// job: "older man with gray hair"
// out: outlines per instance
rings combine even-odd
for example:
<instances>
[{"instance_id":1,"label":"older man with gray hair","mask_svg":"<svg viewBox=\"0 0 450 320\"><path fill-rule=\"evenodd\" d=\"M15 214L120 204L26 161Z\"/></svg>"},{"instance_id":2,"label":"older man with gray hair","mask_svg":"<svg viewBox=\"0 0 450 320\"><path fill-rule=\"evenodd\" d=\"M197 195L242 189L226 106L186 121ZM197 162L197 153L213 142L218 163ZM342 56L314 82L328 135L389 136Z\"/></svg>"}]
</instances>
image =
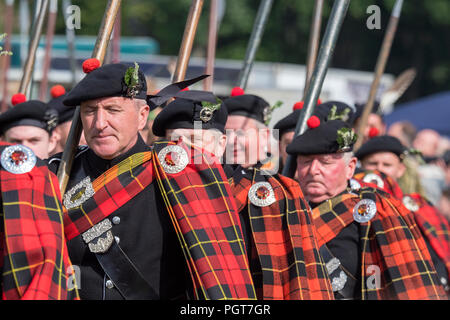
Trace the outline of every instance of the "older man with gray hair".
<instances>
[{"instance_id":1,"label":"older man with gray hair","mask_svg":"<svg viewBox=\"0 0 450 320\"><path fill-rule=\"evenodd\" d=\"M445 299L445 293L439 281L424 240L417 228L411 213L397 200L380 191L371 188L349 189L349 180L353 175L357 162L352 152L356 135L347 123L337 120L320 119L313 115L307 122L309 129L294 139L287 149L288 153L297 156L297 167L299 181L306 198L313 209L312 214L318 233L320 252L326 263L333 290L337 299Z\"/></svg>"},{"instance_id":2,"label":"older man with gray hair","mask_svg":"<svg viewBox=\"0 0 450 320\"><path fill-rule=\"evenodd\" d=\"M221 167L214 164L204 167L194 162L193 157L199 153L189 154L186 145L169 142L159 142L151 148L145 144L139 133L145 126L150 108L163 103L176 95L183 88L205 77L173 84L159 91L158 96L147 96L147 82L137 63L132 66L121 64L100 65L98 61L88 60L82 65L88 73L68 94L63 101L66 106L81 106L80 117L88 146L78 150L63 200L65 215L64 223L70 258L80 268L81 280L80 298L98 300L176 299L193 298L200 299L255 298L254 291L243 248L230 249L231 245L241 241L235 211L222 178L225 174L220 174ZM60 162L60 153L49 160L49 167L56 172ZM227 234L222 231L227 227L237 232ZM207 266L199 262L214 257ZM216 277L208 277L212 273L221 275Z\"/></svg>"}]
</instances>

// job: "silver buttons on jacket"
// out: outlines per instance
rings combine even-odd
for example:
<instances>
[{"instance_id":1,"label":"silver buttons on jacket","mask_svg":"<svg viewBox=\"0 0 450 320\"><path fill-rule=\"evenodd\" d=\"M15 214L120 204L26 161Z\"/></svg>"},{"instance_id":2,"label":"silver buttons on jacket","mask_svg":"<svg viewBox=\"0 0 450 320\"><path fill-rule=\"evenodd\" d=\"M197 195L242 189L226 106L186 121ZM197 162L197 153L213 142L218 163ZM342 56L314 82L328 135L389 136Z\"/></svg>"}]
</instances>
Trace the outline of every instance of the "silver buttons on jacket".
<instances>
[{"instance_id":1,"label":"silver buttons on jacket","mask_svg":"<svg viewBox=\"0 0 450 320\"><path fill-rule=\"evenodd\" d=\"M120 224L121 219L120 218L119 216L116 216L112 218L112 223L116 225Z\"/></svg>"},{"instance_id":2,"label":"silver buttons on jacket","mask_svg":"<svg viewBox=\"0 0 450 320\"><path fill-rule=\"evenodd\" d=\"M105 283L106 288L110 289L114 288L114 284L111 280L107 280Z\"/></svg>"}]
</instances>

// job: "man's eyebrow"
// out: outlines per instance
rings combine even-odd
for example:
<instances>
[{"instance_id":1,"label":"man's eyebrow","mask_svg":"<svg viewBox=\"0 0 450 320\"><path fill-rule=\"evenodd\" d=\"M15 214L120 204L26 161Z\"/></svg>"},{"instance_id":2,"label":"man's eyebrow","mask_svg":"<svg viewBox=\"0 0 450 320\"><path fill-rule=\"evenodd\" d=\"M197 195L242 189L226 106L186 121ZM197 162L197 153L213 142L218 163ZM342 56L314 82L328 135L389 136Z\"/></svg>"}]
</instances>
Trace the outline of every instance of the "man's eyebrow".
<instances>
[{"instance_id":1,"label":"man's eyebrow","mask_svg":"<svg viewBox=\"0 0 450 320\"><path fill-rule=\"evenodd\" d=\"M98 105L96 104L88 104L83 106L86 108L98 108Z\"/></svg>"}]
</instances>

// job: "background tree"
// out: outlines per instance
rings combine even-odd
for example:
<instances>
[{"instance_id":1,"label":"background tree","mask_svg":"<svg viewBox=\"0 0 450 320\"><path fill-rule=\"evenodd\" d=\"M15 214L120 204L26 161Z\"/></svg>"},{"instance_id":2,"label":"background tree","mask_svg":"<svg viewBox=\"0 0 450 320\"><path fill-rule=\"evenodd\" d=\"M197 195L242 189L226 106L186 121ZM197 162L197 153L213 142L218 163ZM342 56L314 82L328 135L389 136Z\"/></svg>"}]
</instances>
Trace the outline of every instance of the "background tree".
<instances>
[{"instance_id":1,"label":"background tree","mask_svg":"<svg viewBox=\"0 0 450 320\"><path fill-rule=\"evenodd\" d=\"M417 69L417 78L399 102L403 102L442 91L450 90L450 0L407 0L404 4L397 32L385 72L397 75L411 66ZM395 0L353 0L350 4L349 11L344 23L331 67L373 71L391 11ZM307 47L314 0L278 0L273 3L272 13L255 60L302 64L306 63ZM177 56L191 0L126 0L122 9L122 36L150 36L157 40L160 46L160 54ZM244 56L260 0L227 0L225 13L220 26L216 53L217 58L242 60ZM72 0L73 4L81 7L81 29L76 31L78 35L96 35L106 2L106 0ZM204 7L198 30L193 52L193 56L205 56L206 49L209 1L205 0ZM367 18L371 15L365 12L370 5L379 5L381 12L381 29L369 30L366 25ZM322 33L323 34L333 1L329 0L324 2ZM61 13L58 19L56 34L64 34L64 20ZM0 13L4 5L3 0L0 5ZM16 14L18 11L18 1L16 1Z\"/></svg>"}]
</instances>

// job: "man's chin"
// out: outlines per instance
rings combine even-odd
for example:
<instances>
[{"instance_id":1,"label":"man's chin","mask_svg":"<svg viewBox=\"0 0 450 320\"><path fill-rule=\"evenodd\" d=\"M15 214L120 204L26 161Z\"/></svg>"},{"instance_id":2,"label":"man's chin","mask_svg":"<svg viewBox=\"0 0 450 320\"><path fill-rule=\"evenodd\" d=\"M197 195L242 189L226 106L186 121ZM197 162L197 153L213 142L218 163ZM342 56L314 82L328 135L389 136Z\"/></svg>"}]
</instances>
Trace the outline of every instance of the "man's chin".
<instances>
[{"instance_id":1,"label":"man's chin","mask_svg":"<svg viewBox=\"0 0 450 320\"><path fill-rule=\"evenodd\" d=\"M117 152L116 150L112 150L108 148L101 148L94 146L91 149L96 155L103 159L109 160L114 158L117 154Z\"/></svg>"},{"instance_id":2,"label":"man's chin","mask_svg":"<svg viewBox=\"0 0 450 320\"><path fill-rule=\"evenodd\" d=\"M326 193L315 189L314 190L310 190L306 189L305 192L305 197L308 201L316 203L319 203L328 199L329 197L330 196Z\"/></svg>"}]
</instances>

